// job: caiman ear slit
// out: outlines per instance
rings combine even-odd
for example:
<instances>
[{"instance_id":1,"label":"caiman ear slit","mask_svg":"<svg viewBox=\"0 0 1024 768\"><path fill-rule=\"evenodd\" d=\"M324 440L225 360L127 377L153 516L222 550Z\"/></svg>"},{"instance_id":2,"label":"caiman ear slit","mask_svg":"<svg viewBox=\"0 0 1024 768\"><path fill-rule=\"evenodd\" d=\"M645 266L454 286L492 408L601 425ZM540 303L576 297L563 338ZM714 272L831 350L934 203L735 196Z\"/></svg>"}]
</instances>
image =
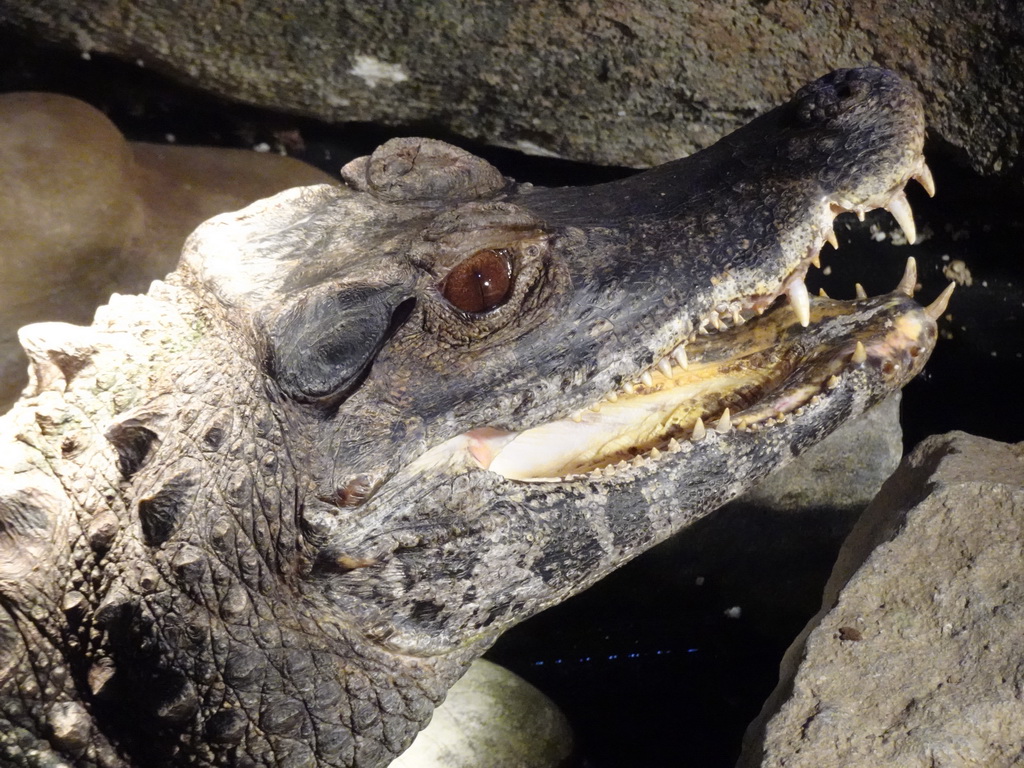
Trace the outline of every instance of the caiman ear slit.
<instances>
[{"instance_id":1,"label":"caiman ear slit","mask_svg":"<svg viewBox=\"0 0 1024 768\"><path fill-rule=\"evenodd\" d=\"M364 373L395 328L393 319L404 316L400 310L411 296L411 290L405 285L362 285L332 286L300 296L267 324L269 346L268 371L286 395L298 401L311 402L335 401L345 395Z\"/></svg>"}]
</instances>

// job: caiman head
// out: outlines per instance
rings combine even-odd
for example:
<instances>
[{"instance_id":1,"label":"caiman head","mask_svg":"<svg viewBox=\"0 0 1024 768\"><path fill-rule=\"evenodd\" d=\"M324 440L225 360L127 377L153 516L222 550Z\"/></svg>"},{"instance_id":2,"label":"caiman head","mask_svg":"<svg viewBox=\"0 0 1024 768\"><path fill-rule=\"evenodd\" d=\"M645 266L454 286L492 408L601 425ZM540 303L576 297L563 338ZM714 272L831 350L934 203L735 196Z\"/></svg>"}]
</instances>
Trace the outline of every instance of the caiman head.
<instances>
[{"instance_id":1,"label":"caiman head","mask_svg":"<svg viewBox=\"0 0 1024 768\"><path fill-rule=\"evenodd\" d=\"M915 226L902 188L912 178L934 191L922 154L924 123L919 96L891 72L840 70L800 90L792 100L699 154L612 183L584 188L539 189L513 183L480 158L426 138L393 140L343 169L345 185L295 189L204 224L189 238L178 271L116 321L114 304L85 336L39 327L23 335L34 361L36 404L58 391L64 403L100 398L105 406L77 432L49 427L24 443L45 454L49 433L59 434L42 511L20 512L0 496L0 533L26 547L0 567L1 635L22 638L0 653L4 718L12 731L83 764L383 765L406 745L460 672L507 627L576 592L730 498L916 375L932 349L948 292L926 309L914 302L914 261L893 294L842 302L809 296L804 282L839 214L888 207L913 242ZM96 350L118 347L133 386L98 383ZM61 684L24 693L27 680L52 678L59 666ZM24 763L26 751L0 734L0 745ZM49 600L52 616L29 620Z\"/></svg>"}]
</instances>

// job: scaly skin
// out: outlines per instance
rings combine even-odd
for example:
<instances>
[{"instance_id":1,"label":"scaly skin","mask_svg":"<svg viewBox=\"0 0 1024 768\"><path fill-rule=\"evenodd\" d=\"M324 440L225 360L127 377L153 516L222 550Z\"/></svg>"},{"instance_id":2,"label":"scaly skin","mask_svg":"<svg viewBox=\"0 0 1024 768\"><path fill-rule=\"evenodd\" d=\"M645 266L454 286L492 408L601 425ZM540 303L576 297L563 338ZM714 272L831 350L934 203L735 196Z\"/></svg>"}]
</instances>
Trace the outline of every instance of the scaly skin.
<instances>
[{"instance_id":1,"label":"scaly skin","mask_svg":"<svg viewBox=\"0 0 1024 768\"><path fill-rule=\"evenodd\" d=\"M0 759L10 765L153 766L172 765L381 766L405 748L467 665L511 625L567 597L724 502L908 380L923 364L935 340L934 315L910 300L913 280L892 295L853 302L802 301L800 285L837 212L897 204L903 183L928 174L921 158L923 119L918 96L889 72L856 69L832 74L708 151L613 184L581 189L542 190L513 184L481 160L439 142L398 139L344 169L347 185L296 189L204 224L187 242L179 269L143 297L115 297L89 329L49 323L22 329L33 370L28 394L0 422ZM724 386L662 430L660 416L641 439L628 427L618 453L557 461L569 469L552 478L525 468L519 441L582 445L573 425L602 430L608 414L633 412L699 373ZM486 311L468 312L457 290L468 260L493 251L508 268L508 287ZM736 312L745 325L701 334ZM783 302L758 318L785 291L793 297L793 310ZM687 374L678 364L681 343L690 354Z\"/></svg>"}]
</instances>

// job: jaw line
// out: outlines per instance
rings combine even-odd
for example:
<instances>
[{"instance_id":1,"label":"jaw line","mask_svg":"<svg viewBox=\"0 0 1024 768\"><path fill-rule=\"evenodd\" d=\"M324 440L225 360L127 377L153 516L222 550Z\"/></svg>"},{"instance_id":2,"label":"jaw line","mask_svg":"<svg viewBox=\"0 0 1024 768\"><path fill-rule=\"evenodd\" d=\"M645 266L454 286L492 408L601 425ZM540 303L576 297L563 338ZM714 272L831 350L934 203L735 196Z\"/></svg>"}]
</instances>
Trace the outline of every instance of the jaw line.
<instances>
[{"instance_id":1,"label":"jaw line","mask_svg":"<svg viewBox=\"0 0 1024 768\"><path fill-rule=\"evenodd\" d=\"M581 480L600 481L629 476L629 469L645 466L666 454L685 453L710 437L720 439L730 434L758 432L795 419L825 403L850 372L869 366L881 371L894 366L900 377L888 388L895 389L921 368L935 339L934 325L917 303L893 304L908 299L900 289L887 296L846 303L816 298L812 304L815 322L809 331L800 330L793 310L782 304L742 329L717 334L705 340L687 372L677 372L671 381L662 375L653 379L652 385L594 408L518 432L487 427L472 429L431 449L408 468L414 472L435 472L439 466L468 470L486 470L516 483L567 483ZM866 318L849 331L845 326L862 316ZM739 356L730 356L728 350L739 348Z\"/></svg>"}]
</instances>

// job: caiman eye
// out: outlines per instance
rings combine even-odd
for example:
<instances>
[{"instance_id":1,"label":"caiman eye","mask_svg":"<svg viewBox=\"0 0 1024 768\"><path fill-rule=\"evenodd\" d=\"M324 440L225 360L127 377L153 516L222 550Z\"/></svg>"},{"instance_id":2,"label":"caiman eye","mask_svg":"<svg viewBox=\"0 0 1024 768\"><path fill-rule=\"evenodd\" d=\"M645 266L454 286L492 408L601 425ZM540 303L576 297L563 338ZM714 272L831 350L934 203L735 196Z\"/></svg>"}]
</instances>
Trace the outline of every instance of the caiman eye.
<instances>
[{"instance_id":1,"label":"caiman eye","mask_svg":"<svg viewBox=\"0 0 1024 768\"><path fill-rule=\"evenodd\" d=\"M511 261L508 252L504 250L485 249L477 252L467 258L453 268L440 286L441 293L448 302L456 308L466 313L483 313L502 305L510 296L512 285Z\"/></svg>"}]
</instances>

